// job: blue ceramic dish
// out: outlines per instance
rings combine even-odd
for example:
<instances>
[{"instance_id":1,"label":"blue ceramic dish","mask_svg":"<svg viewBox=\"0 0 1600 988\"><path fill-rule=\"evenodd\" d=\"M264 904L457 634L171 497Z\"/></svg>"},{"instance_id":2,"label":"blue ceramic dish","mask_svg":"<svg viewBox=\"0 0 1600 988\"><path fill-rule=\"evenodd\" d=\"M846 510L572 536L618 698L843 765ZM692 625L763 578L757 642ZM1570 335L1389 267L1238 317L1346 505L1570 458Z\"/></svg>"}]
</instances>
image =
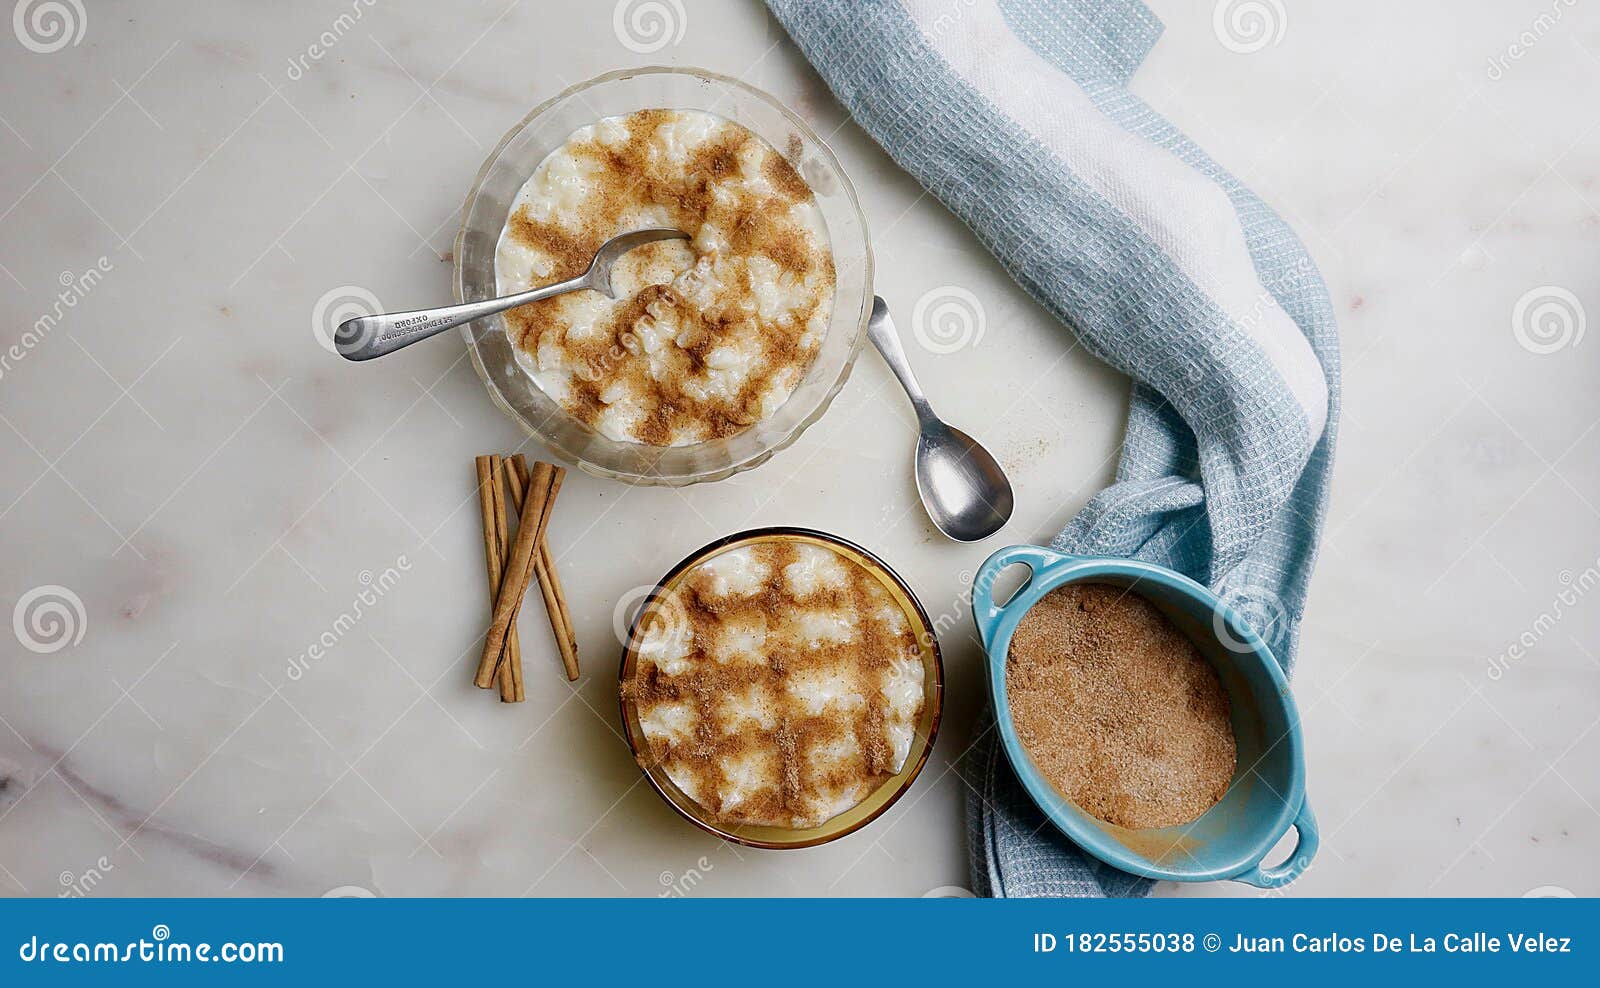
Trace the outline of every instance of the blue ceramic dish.
<instances>
[{"instance_id":1,"label":"blue ceramic dish","mask_svg":"<svg viewBox=\"0 0 1600 988\"><path fill-rule=\"evenodd\" d=\"M1237 880L1263 889L1288 885L1308 867L1318 848L1318 830L1305 793L1303 746L1298 713L1281 669L1265 644L1237 613L1200 584L1164 567L1126 559L1070 556L1039 546L1011 546L989 556L974 580L973 614L988 657L988 684L1004 749L1027 791L1049 819L1083 850L1123 870L1145 877L1183 882ZM1086 814L1052 786L1034 766L1012 725L1006 691L1006 659L1011 638L1024 614L1052 589L1071 583L1099 583L1129 588L1154 604L1188 636L1217 671L1230 700L1232 725L1237 741L1237 769L1226 796L1195 822L1166 828L1129 831ZM1032 571L1027 583L1000 606L991 593L1000 571L1019 563ZM1298 832L1298 844L1285 860L1273 867L1262 864L1291 826Z\"/></svg>"}]
</instances>

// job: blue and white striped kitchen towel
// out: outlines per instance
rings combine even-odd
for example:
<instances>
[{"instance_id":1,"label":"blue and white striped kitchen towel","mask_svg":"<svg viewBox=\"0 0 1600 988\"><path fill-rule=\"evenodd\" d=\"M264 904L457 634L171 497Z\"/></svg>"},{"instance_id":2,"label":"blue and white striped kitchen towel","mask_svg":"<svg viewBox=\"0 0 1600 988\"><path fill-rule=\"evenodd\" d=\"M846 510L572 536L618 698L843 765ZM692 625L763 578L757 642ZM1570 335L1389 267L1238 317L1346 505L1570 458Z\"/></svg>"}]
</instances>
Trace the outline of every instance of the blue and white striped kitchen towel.
<instances>
[{"instance_id":1,"label":"blue and white striped kitchen towel","mask_svg":"<svg viewBox=\"0 0 1600 988\"><path fill-rule=\"evenodd\" d=\"M899 163L960 218L1033 296L1073 330L1087 349L1133 379L1129 424L1114 485L1099 493L1051 542L1063 551L1130 556L1170 566L1207 583L1247 616L1285 664L1291 659L1326 505L1339 398L1336 325L1327 292L1304 246L1280 218L1125 86L1161 31L1161 24L1138 0L767 0L772 10L857 122ZM965 759L974 891L995 896L1128 896L1148 894L1151 883L1103 865L1078 851L1032 806L988 729Z\"/></svg>"}]
</instances>

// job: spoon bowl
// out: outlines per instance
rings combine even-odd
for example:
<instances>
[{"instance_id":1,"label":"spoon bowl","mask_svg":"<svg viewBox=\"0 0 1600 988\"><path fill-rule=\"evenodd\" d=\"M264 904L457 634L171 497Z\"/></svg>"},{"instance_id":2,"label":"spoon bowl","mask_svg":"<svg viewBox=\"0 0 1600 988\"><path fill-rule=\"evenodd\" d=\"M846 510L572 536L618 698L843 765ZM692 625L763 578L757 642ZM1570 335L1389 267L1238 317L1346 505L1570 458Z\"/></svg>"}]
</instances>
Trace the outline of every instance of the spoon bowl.
<instances>
[{"instance_id":1,"label":"spoon bowl","mask_svg":"<svg viewBox=\"0 0 1600 988\"><path fill-rule=\"evenodd\" d=\"M948 537L961 542L979 541L997 532L1009 521L1014 509L1013 491L1000 465L986 449L965 433L941 421L924 428L918 438L915 461L915 477L919 495L936 526Z\"/></svg>"},{"instance_id":2,"label":"spoon bowl","mask_svg":"<svg viewBox=\"0 0 1600 988\"><path fill-rule=\"evenodd\" d=\"M986 449L968 435L944 422L935 414L912 373L883 299L875 296L868 328L870 338L909 396L918 418L920 431L915 456L915 477L919 496L936 527L949 538L962 542L975 542L995 534L1009 521L1014 509L1014 492L1000 465Z\"/></svg>"}]
</instances>

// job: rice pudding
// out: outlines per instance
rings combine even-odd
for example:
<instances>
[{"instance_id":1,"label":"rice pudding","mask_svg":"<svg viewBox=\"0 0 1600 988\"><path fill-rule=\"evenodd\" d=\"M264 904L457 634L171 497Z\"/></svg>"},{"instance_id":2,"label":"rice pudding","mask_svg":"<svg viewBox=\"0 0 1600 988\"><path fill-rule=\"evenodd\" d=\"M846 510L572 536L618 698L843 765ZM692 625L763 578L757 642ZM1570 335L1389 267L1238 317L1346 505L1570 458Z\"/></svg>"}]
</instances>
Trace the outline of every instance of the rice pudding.
<instances>
[{"instance_id":1,"label":"rice pudding","mask_svg":"<svg viewBox=\"0 0 1600 988\"><path fill-rule=\"evenodd\" d=\"M641 765L658 765L675 785L721 823L798 828L815 827L860 803L903 768L912 748L927 689L922 651L904 612L874 573L853 559L819 542L784 539L735 545L695 564L657 595L634 632L635 668L622 690L635 704L645 742L638 747Z\"/></svg>"},{"instance_id":2,"label":"rice pudding","mask_svg":"<svg viewBox=\"0 0 1600 988\"><path fill-rule=\"evenodd\" d=\"M581 275L602 242L619 233L647 227L676 227L692 239L660 242L633 249L615 268L611 279L618 300L589 289L525 305L504 316L518 361L542 390L573 416L613 440L660 446L686 445L732 436L774 414L804 377L827 331L833 304L834 268L827 230L811 189L783 154L745 127L702 111L653 109L600 120L578 130L541 162L517 195L496 248L498 293L507 294Z\"/></svg>"}]
</instances>

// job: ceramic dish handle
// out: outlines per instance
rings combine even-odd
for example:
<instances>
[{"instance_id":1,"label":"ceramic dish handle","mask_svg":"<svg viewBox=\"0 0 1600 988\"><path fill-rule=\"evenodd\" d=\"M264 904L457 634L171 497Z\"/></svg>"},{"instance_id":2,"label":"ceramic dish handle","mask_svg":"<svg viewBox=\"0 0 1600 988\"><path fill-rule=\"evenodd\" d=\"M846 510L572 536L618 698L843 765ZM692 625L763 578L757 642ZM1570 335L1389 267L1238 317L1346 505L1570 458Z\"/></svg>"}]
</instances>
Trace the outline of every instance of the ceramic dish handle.
<instances>
[{"instance_id":1,"label":"ceramic dish handle","mask_svg":"<svg viewBox=\"0 0 1600 988\"><path fill-rule=\"evenodd\" d=\"M1013 564L1025 564L1030 570L1029 582L1037 578L1041 570L1051 564L1072 558L1051 549L1034 545L1014 545L997 551L984 562L974 579L972 604L975 622L986 650L991 650L996 630L1005 613L1005 607L996 604L993 597L993 587L1000 573Z\"/></svg>"},{"instance_id":2,"label":"ceramic dish handle","mask_svg":"<svg viewBox=\"0 0 1600 988\"><path fill-rule=\"evenodd\" d=\"M1239 875L1235 876L1235 880L1263 889L1279 888L1295 880L1308 868L1318 849L1319 837L1316 821L1307 798L1302 801L1301 807L1292 825L1297 833L1297 843L1287 860L1276 866L1265 868L1258 863Z\"/></svg>"}]
</instances>

